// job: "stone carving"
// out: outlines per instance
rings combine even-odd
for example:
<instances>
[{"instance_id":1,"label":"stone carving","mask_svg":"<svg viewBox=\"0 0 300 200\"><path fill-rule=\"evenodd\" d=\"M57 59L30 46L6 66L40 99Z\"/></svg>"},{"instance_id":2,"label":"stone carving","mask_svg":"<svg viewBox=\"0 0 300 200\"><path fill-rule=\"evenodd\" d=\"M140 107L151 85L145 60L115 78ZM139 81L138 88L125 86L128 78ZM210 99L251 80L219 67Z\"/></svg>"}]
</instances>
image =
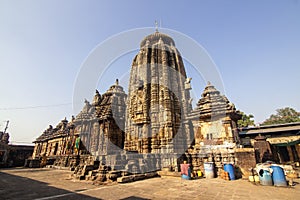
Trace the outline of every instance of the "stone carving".
<instances>
[{"instance_id":1,"label":"stone carving","mask_svg":"<svg viewBox=\"0 0 300 200\"><path fill-rule=\"evenodd\" d=\"M187 78L185 81L185 89L189 89L187 90L193 89L191 87L191 83L190 83L192 79L193 78Z\"/></svg>"},{"instance_id":2,"label":"stone carving","mask_svg":"<svg viewBox=\"0 0 300 200\"><path fill-rule=\"evenodd\" d=\"M70 123L66 119L62 120L54 129L51 125L45 130L41 136L36 139L36 147L34 151L33 157L41 157L45 154L47 156L56 156L86 154L92 153L94 155L104 155L116 149L122 149L124 145L124 126L125 122L124 119L126 106L125 105L126 98L127 96L120 85L117 80L115 85L112 86L101 96L97 89L91 105L85 98L83 110L75 117L73 115ZM76 139L80 137L80 145L76 145ZM106 145L109 143L110 141L110 145Z\"/></svg>"},{"instance_id":3,"label":"stone carving","mask_svg":"<svg viewBox=\"0 0 300 200\"><path fill-rule=\"evenodd\" d=\"M10 138L9 133L6 132L2 133L4 132L0 132L0 142L7 144L9 143L9 136Z\"/></svg>"},{"instance_id":4,"label":"stone carving","mask_svg":"<svg viewBox=\"0 0 300 200\"><path fill-rule=\"evenodd\" d=\"M200 99L197 104L197 106L192 112L188 118L192 120L195 127L198 127L196 134L195 141L195 145L198 149L201 143L212 145L222 144L225 142L231 142L233 143L238 142L237 127L237 120L241 118L241 114L235 108L234 104L230 102L225 96L221 95L219 91L209 82L208 83L203 92Z\"/></svg>"},{"instance_id":5,"label":"stone carving","mask_svg":"<svg viewBox=\"0 0 300 200\"><path fill-rule=\"evenodd\" d=\"M192 78L187 77L181 55L175 46L175 41L169 36L158 31L145 37L140 44L140 50L132 62L128 91L128 99L118 79L102 96L97 89L92 101L85 100L83 108L77 116L72 118L69 123L65 117L54 129L51 125L36 140L33 158L39 158L46 157L50 160L56 159L56 164L76 168L76 177L82 179L86 177L100 182L110 179L115 179L119 176L118 172L108 170L104 165L109 165L113 168L125 170L131 170L134 174L165 167L177 169L185 157L195 170L203 169L203 162L217 160L216 167L221 167L222 162L232 161L232 152L223 153L221 148L216 153L206 147L212 145L221 146L225 144L234 144L239 142L236 122L241 116L233 104L210 83L207 84L195 109L192 109L192 98L190 97L191 83ZM98 170L94 169L91 159L98 162ZM8 141L7 137L2 134L0 140Z\"/></svg>"},{"instance_id":6,"label":"stone carving","mask_svg":"<svg viewBox=\"0 0 300 200\"><path fill-rule=\"evenodd\" d=\"M141 153L157 153L161 152L161 148L165 148L166 146L179 131L181 131L182 141L186 141L190 130L182 129L178 129L184 121L191 108L189 91L185 89L189 86L191 79L186 77L184 65L179 51L175 48L173 39L167 35L156 32L146 37L145 37L141 43L139 52L134 59L131 67L126 119L125 144L125 150L132 151L137 151ZM174 152L174 149L169 149L168 152Z\"/></svg>"}]
</instances>

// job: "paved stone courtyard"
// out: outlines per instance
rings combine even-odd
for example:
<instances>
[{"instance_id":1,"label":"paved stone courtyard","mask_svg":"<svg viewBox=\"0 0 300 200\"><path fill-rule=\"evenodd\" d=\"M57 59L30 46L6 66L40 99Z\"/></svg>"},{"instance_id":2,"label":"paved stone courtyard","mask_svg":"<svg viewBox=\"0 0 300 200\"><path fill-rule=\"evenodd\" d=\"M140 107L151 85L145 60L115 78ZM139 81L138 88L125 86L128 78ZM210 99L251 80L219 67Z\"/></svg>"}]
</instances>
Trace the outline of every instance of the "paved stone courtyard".
<instances>
[{"instance_id":1,"label":"paved stone courtyard","mask_svg":"<svg viewBox=\"0 0 300 200\"><path fill-rule=\"evenodd\" d=\"M163 199L218 199L222 200L231 199L269 199L287 200L295 199L299 199L300 193L300 179L296 179L297 184L293 187L284 188L280 187L255 185L246 180L226 181L218 178L212 179L200 179L189 181L174 177L168 177L156 178L135 182L123 184L118 184L114 183L107 185L96 186L84 181L74 181L69 178L70 171L50 169L22 169L13 168L9 169L0 169L0 199L62 199L121 199L125 200Z\"/></svg>"}]
</instances>

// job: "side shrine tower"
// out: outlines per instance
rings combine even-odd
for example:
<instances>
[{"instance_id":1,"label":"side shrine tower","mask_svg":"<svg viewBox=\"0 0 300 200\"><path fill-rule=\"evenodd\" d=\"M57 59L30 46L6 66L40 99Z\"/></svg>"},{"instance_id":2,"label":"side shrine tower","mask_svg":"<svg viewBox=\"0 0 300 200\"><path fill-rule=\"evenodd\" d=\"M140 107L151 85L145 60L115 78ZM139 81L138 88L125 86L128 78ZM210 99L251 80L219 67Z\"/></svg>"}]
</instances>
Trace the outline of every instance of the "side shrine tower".
<instances>
[{"instance_id":1,"label":"side shrine tower","mask_svg":"<svg viewBox=\"0 0 300 200\"><path fill-rule=\"evenodd\" d=\"M157 31L145 37L140 44L140 50L133 60L131 68L128 94L125 130L125 150L133 152L144 153L166 154L171 153L184 153L190 142L190 125L187 119L187 115L192 109L189 91L191 89L186 74L181 55L175 46L174 40L167 35Z\"/></svg>"},{"instance_id":2,"label":"side shrine tower","mask_svg":"<svg viewBox=\"0 0 300 200\"><path fill-rule=\"evenodd\" d=\"M205 88L199 100L195 109L190 113L189 118L193 123L194 130L195 136L195 148L198 149L202 146L209 145L240 144L237 127L237 122L241 117L240 112L236 110L235 105L228 100L226 96L220 94L220 93L209 81L208 84Z\"/></svg>"}]
</instances>

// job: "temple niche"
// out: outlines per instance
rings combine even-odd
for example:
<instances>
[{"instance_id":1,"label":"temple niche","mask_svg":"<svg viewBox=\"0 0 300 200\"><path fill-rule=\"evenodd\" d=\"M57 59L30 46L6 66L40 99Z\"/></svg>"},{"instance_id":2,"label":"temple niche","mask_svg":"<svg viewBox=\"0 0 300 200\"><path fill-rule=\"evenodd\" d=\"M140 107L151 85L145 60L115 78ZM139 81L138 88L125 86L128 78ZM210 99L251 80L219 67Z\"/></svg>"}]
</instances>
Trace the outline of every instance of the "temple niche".
<instances>
[{"instance_id":1,"label":"temple niche","mask_svg":"<svg viewBox=\"0 0 300 200\"><path fill-rule=\"evenodd\" d=\"M145 37L140 44L140 50L133 60L131 68L128 95L126 118L125 143L125 150L140 153L175 153L179 151L183 152L186 147L190 132L188 122L186 121L187 115L191 110L189 88L186 88L187 77L181 56L179 52L176 48L173 39L167 35L161 33L157 32Z\"/></svg>"}]
</instances>

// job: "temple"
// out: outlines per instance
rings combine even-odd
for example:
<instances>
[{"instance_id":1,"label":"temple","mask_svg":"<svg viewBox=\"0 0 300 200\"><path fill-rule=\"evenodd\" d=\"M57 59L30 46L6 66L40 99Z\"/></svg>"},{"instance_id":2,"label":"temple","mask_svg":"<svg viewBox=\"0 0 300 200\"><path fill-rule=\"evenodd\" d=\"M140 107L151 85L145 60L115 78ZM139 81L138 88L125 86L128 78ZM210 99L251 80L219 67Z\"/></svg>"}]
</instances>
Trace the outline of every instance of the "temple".
<instances>
[{"instance_id":1,"label":"temple","mask_svg":"<svg viewBox=\"0 0 300 200\"><path fill-rule=\"evenodd\" d=\"M203 170L204 162L213 162L218 170L223 164L229 162L233 164L239 160L239 156L250 157L249 164L237 163L242 167L246 168L250 165L255 165L254 149L238 150L241 143L237 127L237 121L241 118L241 114L229 100L223 95L209 82L205 88L195 108L192 108L190 93L191 87L191 78L187 77L181 54L175 45L175 41L167 35L157 31L141 40L139 51L132 61L128 91L128 96L117 81L102 96L97 90L92 103L86 100L83 109L76 117L72 117L71 122L64 119L54 128L50 125L40 137L36 138L33 160L44 161L44 165L49 164L73 168L78 177L87 177L88 171L93 171L89 174L89 178L103 177L108 169L113 169L109 177L120 177L120 171L128 171L135 174L160 170L167 168L174 171L178 171L180 165L184 160L191 164L194 171Z\"/></svg>"},{"instance_id":2,"label":"temple","mask_svg":"<svg viewBox=\"0 0 300 200\"><path fill-rule=\"evenodd\" d=\"M189 118L193 123L194 130L195 136L195 146L198 150L201 145L220 145L226 143L239 143L239 137L237 127L237 122L241 117L240 113L235 108L234 104L230 103L228 99L219 92L211 83L208 83L203 92L201 96L202 98L198 101L197 106L192 112L189 116Z\"/></svg>"},{"instance_id":3,"label":"temple","mask_svg":"<svg viewBox=\"0 0 300 200\"><path fill-rule=\"evenodd\" d=\"M186 142L190 135L189 124L187 120L187 116L191 109L189 89L184 86L187 79L186 73L180 53L176 48L173 39L166 35L158 32L156 32L143 39L140 45L140 50L133 60L131 69L127 103L125 141L125 150L130 151L136 151L140 153L175 153L179 150L184 151L188 147ZM177 138L176 142L173 138Z\"/></svg>"},{"instance_id":4,"label":"temple","mask_svg":"<svg viewBox=\"0 0 300 200\"><path fill-rule=\"evenodd\" d=\"M84 106L80 113L69 122L65 119L63 120L54 128L50 125L41 136L36 139L33 158L41 158L45 156L47 157L47 163L75 167L80 162L79 155L81 155L81 160L90 159L90 155L94 156L93 160L99 160L103 155L112 154L119 149L122 149L124 145L124 135L125 111L126 106L125 103L127 96L122 88L116 79L116 83L113 85L101 96L97 89L92 103L86 100L84 102Z\"/></svg>"}]
</instances>

